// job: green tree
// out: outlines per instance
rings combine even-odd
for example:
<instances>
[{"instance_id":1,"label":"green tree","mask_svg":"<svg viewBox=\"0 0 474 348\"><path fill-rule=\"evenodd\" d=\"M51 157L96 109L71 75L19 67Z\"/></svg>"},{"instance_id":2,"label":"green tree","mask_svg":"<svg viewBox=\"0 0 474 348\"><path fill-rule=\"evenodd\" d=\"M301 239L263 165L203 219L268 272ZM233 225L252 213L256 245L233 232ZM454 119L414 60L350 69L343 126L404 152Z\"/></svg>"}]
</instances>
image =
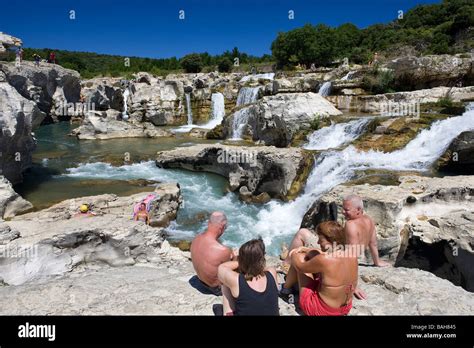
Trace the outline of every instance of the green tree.
<instances>
[{"instance_id":1,"label":"green tree","mask_svg":"<svg viewBox=\"0 0 474 348\"><path fill-rule=\"evenodd\" d=\"M187 55L182 58L181 57L180 63L181 67L188 73L197 73L201 71L203 67L203 65L202 60L200 55L196 53L192 53Z\"/></svg>"},{"instance_id":2,"label":"green tree","mask_svg":"<svg viewBox=\"0 0 474 348\"><path fill-rule=\"evenodd\" d=\"M232 69L233 64L231 60L227 57L224 57L220 59L218 65L218 71L221 72L230 72Z\"/></svg>"}]
</instances>

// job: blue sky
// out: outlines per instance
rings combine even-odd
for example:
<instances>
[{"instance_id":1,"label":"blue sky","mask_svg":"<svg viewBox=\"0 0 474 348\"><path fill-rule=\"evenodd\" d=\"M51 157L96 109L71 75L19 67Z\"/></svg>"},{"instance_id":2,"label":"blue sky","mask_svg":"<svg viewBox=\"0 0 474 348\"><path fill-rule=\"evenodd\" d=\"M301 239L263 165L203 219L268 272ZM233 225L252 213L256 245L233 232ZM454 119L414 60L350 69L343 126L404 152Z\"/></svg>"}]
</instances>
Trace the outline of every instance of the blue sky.
<instances>
[{"instance_id":1,"label":"blue sky","mask_svg":"<svg viewBox=\"0 0 474 348\"><path fill-rule=\"evenodd\" d=\"M332 26L350 22L362 28L375 23L387 22L397 17L398 10L406 10L418 4L441 2L432 0L212 0L26 0L20 1L0 0L0 31L10 34L23 39L25 47L62 49L132 56L160 58L175 56L180 57L188 53L207 51L212 54L219 54L236 46L241 51L256 55L270 53L270 44L279 31L285 31L310 23L314 24L323 23ZM292 21L288 19L288 10L293 10L296 16ZM180 9L185 11L185 19L180 21L178 17ZM69 19L69 10L75 10L76 20Z\"/></svg>"}]
</instances>

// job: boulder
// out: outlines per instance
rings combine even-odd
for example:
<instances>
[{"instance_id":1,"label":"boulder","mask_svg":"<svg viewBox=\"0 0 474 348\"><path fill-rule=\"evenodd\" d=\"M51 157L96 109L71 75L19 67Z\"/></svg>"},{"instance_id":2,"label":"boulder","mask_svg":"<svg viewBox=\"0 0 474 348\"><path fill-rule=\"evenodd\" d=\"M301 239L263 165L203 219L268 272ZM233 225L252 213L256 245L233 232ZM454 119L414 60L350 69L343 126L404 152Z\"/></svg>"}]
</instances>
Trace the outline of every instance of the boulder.
<instances>
[{"instance_id":1,"label":"boulder","mask_svg":"<svg viewBox=\"0 0 474 348\"><path fill-rule=\"evenodd\" d=\"M467 131L462 133L457 137L455 138L446 151L437 162L437 166L440 171L455 173L460 174L474 175L474 131Z\"/></svg>"},{"instance_id":2,"label":"boulder","mask_svg":"<svg viewBox=\"0 0 474 348\"><path fill-rule=\"evenodd\" d=\"M212 145L202 144L158 153L156 163L158 167L167 168L180 168L195 171L204 171L218 174L228 178L231 191L236 191L243 187L252 195L257 197L262 193L267 193L271 198L289 199L294 198L302 189L313 163L313 155L306 151L298 148L279 149L274 147L255 147L231 146L216 144ZM260 196L257 200L265 201L265 196Z\"/></svg>"},{"instance_id":3,"label":"boulder","mask_svg":"<svg viewBox=\"0 0 474 348\"><path fill-rule=\"evenodd\" d=\"M121 112L124 111L123 88L121 84L121 79L117 78L96 78L82 81L81 86L82 86L81 93L84 97L87 103L90 103L94 110L105 111L109 109L113 109Z\"/></svg>"},{"instance_id":4,"label":"boulder","mask_svg":"<svg viewBox=\"0 0 474 348\"><path fill-rule=\"evenodd\" d=\"M14 62L8 63L4 62L0 63L0 70L5 74L7 82L12 86L25 98L33 101L37 104L39 109L51 117L51 120L56 120L60 117L68 117L64 110L67 109L67 104L74 104L80 102L80 96L81 86L79 73L73 70L66 69L58 65L46 63L41 63L39 67L33 62L23 61L19 69L16 67Z\"/></svg>"},{"instance_id":5,"label":"boulder","mask_svg":"<svg viewBox=\"0 0 474 348\"><path fill-rule=\"evenodd\" d=\"M119 138L132 138L136 137L141 138L147 138L170 137L174 135L171 132L154 126L152 123L146 122L143 123L134 121L128 122L120 120L121 116L121 113L113 109L109 109L105 112L89 112L86 116L81 126L73 130L71 134L76 136L81 140L91 140L98 139L103 140Z\"/></svg>"},{"instance_id":6,"label":"boulder","mask_svg":"<svg viewBox=\"0 0 474 348\"><path fill-rule=\"evenodd\" d=\"M348 315L457 315L468 315L474 308L474 294L470 293L446 280L441 279L430 273L422 270L399 267L380 268L376 267L359 267L360 278L358 286L367 293L367 300L353 300L353 308Z\"/></svg>"},{"instance_id":7,"label":"boulder","mask_svg":"<svg viewBox=\"0 0 474 348\"><path fill-rule=\"evenodd\" d=\"M16 184L22 181L22 172L31 166L32 157L32 153L36 146L36 142L32 135L32 130L40 124L45 117L45 113L39 110L35 103L24 98L11 86L5 82L0 82L0 173L14 184Z\"/></svg>"},{"instance_id":8,"label":"boulder","mask_svg":"<svg viewBox=\"0 0 474 348\"><path fill-rule=\"evenodd\" d=\"M424 89L408 92L400 92L372 95L354 96L350 98L350 105L352 109L362 112L378 113L383 112L383 107L390 103L420 104L431 103L435 103L444 98L448 98L454 102L460 102L474 99L474 86L470 86L468 87L437 87L429 89Z\"/></svg>"},{"instance_id":9,"label":"boulder","mask_svg":"<svg viewBox=\"0 0 474 348\"><path fill-rule=\"evenodd\" d=\"M445 54L443 55L431 55L419 57L411 56L404 56L393 60L384 65L384 67L393 70L397 84L406 89L419 89L436 87L441 86L453 86L462 83L469 83L474 80L473 57L465 58Z\"/></svg>"},{"instance_id":10,"label":"boulder","mask_svg":"<svg viewBox=\"0 0 474 348\"><path fill-rule=\"evenodd\" d=\"M0 57L5 56L8 49L9 49L22 46L22 40L2 32L0 32Z\"/></svg>"},{"instance_id":11,"label":"boulder","mask_svg":"<svg viewBox=\"0 0 474 348\"><path fill-rule=\"evenodd\" d=\"M339 185L318 199L306 214L303 220L302 226L311 228L327 218L327 205L336 203L339 209L338 220L344 223L340 209L344 197L350 194L357 194L363 199L366 213L375 221L380 256L394 264L423 269L445 278L470 291L474 291L474 273L468 265L474 263L474 237L471 226L474 218L474 203L471 198L474 194L474 176L459 176L439 178L412 176L401 176L399 186L367 185Z\"/></svg>"},{"instance_id":12,"label":"boulder","mask_svg":"<svg viewBox=\"0 0 474 348\"><path fill-rule=\"evenodd\" d=\"M233 129L237 129L240 124L246 124L243 135L249 137L255 141L260 141L267 145L273 145L279 147L285 147L289 145L298 131L305 130L309 130L311 122L318 118L342 115L342 113L323 97L315 93L310 92L306 93L290 93L264 97L255 104L240 110L236 112L225 121L228 128L228 134L234 135Z\"/></svg>"},{"instance_id":13,"label":"boulder","mask_svg":"<svg viewBox=\"0 0 474 348\"><path fill-rule=\"evenodd\" d=\"M4 177L0 175L0 219L6 219L11 218L16 215L20 214L32 208L33 206L32 204L24 199L14 191L9 181Z\"/></svg>"}]
</instances>

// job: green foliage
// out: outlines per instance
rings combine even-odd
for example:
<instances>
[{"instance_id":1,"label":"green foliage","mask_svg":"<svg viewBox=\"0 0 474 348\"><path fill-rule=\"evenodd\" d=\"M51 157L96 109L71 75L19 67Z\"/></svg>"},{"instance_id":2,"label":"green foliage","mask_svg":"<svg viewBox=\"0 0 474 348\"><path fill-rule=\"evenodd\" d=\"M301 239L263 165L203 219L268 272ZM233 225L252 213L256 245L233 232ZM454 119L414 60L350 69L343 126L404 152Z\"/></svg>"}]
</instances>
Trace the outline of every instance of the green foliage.
<instances>
[{"instance_id":1,"label":"green foliage","mask_svg":"<svg viewBox=\"0 0 474 348\"><path fill-rule=\"evenodd\" d=\"M230 72L232 69L233 63L230 58L226 57L224 57L220 59L218 63L218 71L221 72Z\"/></svg>"},{"instance_id":2,"label":"green foliage","mask_svg":"<svg viewBox=\"0 0 474 348\"><path fill-rule=\"evenodd\" d=\"M203 67L203 61L208 57L204 57L204 59L202 59L200 55L196 53L192 53L185 56L180 60L180 64L183 69L188 73L197 73L201 71Z\"/></svg>"},{"instance_id":3,"label":"green foliage","mask_svg":"<svg viewBox=\"0 0 474 348\"><path fill-rule=\"evenodd\" d=\"M33 54L38 54L45 60L49 57L50 52L54 51L56 55L56 63L66 68L75 70L79 72L84 79L103 76L130 76L134 73L142 71L151 73L155 75L162 76L172 73L182 72L182 68L180 64L180 60L175 57L159 59L135 57L129 57L100 54L88 52L79 52L48 49L40 49L24 48L24 59L32 61ZM273 57L269 55L264 55L261 57L252 56L241 52L236 47L231 51L226 51L222 54L213 56L206 52L198 54L202 63L202 70L213 71L218 64L223 59L227 59L233 63L234 58L239 58L241 66L253 65L257 66L262 65L267 65L273 62ZM15 57L15 52L8 52L5 60L10 61L14 61ZM126 63L126 58L128 58L130 63L128 67Z\"/></svg>"},{"instance_id":4,"label":"green foliage","mask_svg":"<svg viewBox=\"0 0 474 348\"><path fill-rule=\"evenodd\" d=\"M406 12L402 19L397 19L387 24L374 24L362 30L351 24L344 24L336 28L332 28L321 25L313 26L308 24L303 27L280 33L273 42L271 47L273 55L279 67L291 67L300 64L307 64L326 65L345 56L355 63L367 63L370 59L374 52L385 52L389 54L393 53L394 47L403 46L411 46L421 54L438 54L462 52L463 47L470 47L461 45L455 46L454 44L459 38L459 33L464 33L474 26L474 0L445 0L439 4L419 5Z\"/></svg>"},{"instance_id":5,"label":"green foliage","mask_svg":"<svg viewBox=\"0 0 474 348\"><path fill-rule=\"evenodd\" d=\"M437 103L438 106L445 108L449 108L453 107L453 103L452 99L448 96L446 96L444 97L439 99Z\"/></svg>"},{"instance_id":6,"label":"green foliage","mask_svg":"<svg viewBox=\"0 0 474 348\"><path fill-rule=\"evenodd\" d=\"M382 70L375 69L365 76L362 81L362 85L365 90L370 92L374 94L378 94L394 92L395 90L394 86L395 80L392 72L388 70Z\"/></svg>"}]
</instances>

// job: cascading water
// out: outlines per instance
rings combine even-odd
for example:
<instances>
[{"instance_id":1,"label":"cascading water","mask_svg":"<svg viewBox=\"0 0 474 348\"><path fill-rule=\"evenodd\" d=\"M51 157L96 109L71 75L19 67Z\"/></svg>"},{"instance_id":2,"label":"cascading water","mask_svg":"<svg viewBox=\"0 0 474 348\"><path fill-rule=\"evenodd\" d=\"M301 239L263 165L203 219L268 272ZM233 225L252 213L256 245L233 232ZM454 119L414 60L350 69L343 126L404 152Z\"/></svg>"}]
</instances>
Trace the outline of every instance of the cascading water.
<instances>
[{"instance_id":1,"label":"cascading water","mask_svg":"<svg viewBox=\"0 0 474 348\"><path fill-rule=\"evenodd\" d=\"M129 116L127 112L128 112L128 107L127 102L130 92L128 88L124 90L123 95L124 110L122 113L122 120L126 121L127 119L128 121Z\"/></svg>"},{"instance_id":2,"label":"cascading water","mask_svg":"<svg viewBox=\"0 0 474 348\"><path fill-rule=\"evenodd\" d=\"M355 72L353 71L349 71L351 72L348 72L345 76L340 79L342 80L350 80L352 76Z\"/></svg>"},{"instance_id":3,"label":"cascading water","mask_svg":"<svg viewBox=\"0 0 474 348\"><path fill-rule=\"evenodd\" d=\"M199 126L200 128L211 129L220 124L222 121L225 115L225 104L224 97L222 93L213 93L211 96L211 119L208 123Z\"/></svg>"},{"instance_id":4,"label":"cascading water","mask_svg":"<svg viewBox=\"0 0 474 348\"><path fill-rule=\"evenodd\" d=\"M187 114L187 123L188 125L192 125L193 123L193 118L191 106L191 98L190 93L185 93L186 102Z\"/></svg>"},{"instance_id":5,"label":"cascading water","mask_svg":"<svg viewBox=\"0 0 474 348\"><path fill-rule=\"evenodd\" d=\"M205 228L205 221L197 223L187 218L203 211L223 210L228 216L229 226L222 240L228 245L235 247L260 234L268 247L269 253L277 254L281 241L287 242L298 229L305 213L317 198L334 187L351 179L357 170L374 169L421 171L426 170L445 150L456 136L464 131L474 130L474 109L471 105L463 115L436 122L429 129L421 131L405 148L389 153L375 151L361 152L350 146L341 151L331 150L321 153L307 181L304 192L293 201L286 203L272 201L263 206L242 203L235 194L221 195L226 181L205 173L195 173L157 168L153 161L117 167L102 163L89 163L69 170L69 176L99 179L153 179L161 181L176 181L181 184L186 205L180 210L177 222L170 227L170 234L191 237Z\"/></svg>"},{"instance_id":6,"label":"cascading water","mask_svg":"<svg viewBox=\"0 0 474 348\"><path fill-rule=\"evenodd\" d=\"M228 140L241 140L243 135L243 133L248 122L250 115L251 111L251 107L246 107L248 108L244 108L237 111L233 114L232 133L232 138Z\"/></svg>"},{"instance_id":7,"label":"cascading water","mask_svg":"<svg viewBox=\"0 0 474 348\"><path fill-rule=\"evenodd\" d=\"M303 146L305 149L314 150L320 150L333 149L349 143L357 139L364 130L371 118L362 118L345 123L332 124L332 126L324 127L312 133L308 138L308 143Z\"/></svg>"},{"instance_id":8,"label":"cascading water","mask_svg":"<svg viewBox=\"0 0 474 348\"><path fill-rule=\"evenodd\" d=\"M243 77L240 81L241 82L245 82L251 80L256 80L260 79L273 80L275 74L273 73L265 73L261 74L249 75Z\"/></svg>"},{"instance_id":9,"label":"cascading water","mask_svg":"<svg viewBox=\"0 0 474 348\"><path fill-rule=\"evenodd\" d=\"M329 151L321 154L306 183L304 193L290 203L269 202L264 210L259 211L258 221L253 228L256 234L260 234L267 244L284 236L288 237L297 231L304 215L314 201L321 195L334 187L351 179L357 170L382 169L398 171L420 171L427 170L432 163L442 155L453 139L463 131L474 130L474 104L471 104L463 115L435 122L430 128L422 131L402 149L389 153L374 151L361 152L351 145L341 151Z\"/></svg>"},{"instance_id":10,"label":"cascading water","mask_svg":"<svg viewBox=\"0 0 474 348\"><path fill-rule=\"evenodd\" d=\"M329 95L331 90L332 84L330 81L326 81L328 82L324 82L322 86L320 88L318 94L324 97L328 96Z\"/></svg>"},{"instance_id":11,"label":"cascading water","mask_svg":"<svg viewBox=\"0 0 474 348\"><path fill-rule=\"evenodd\" d=\"M256 102L258 98L259 90L260 92L261 87L242 87L239 91L238 98L237 96L236 106L241 106Z\"/></svg>"}]
</instances>

